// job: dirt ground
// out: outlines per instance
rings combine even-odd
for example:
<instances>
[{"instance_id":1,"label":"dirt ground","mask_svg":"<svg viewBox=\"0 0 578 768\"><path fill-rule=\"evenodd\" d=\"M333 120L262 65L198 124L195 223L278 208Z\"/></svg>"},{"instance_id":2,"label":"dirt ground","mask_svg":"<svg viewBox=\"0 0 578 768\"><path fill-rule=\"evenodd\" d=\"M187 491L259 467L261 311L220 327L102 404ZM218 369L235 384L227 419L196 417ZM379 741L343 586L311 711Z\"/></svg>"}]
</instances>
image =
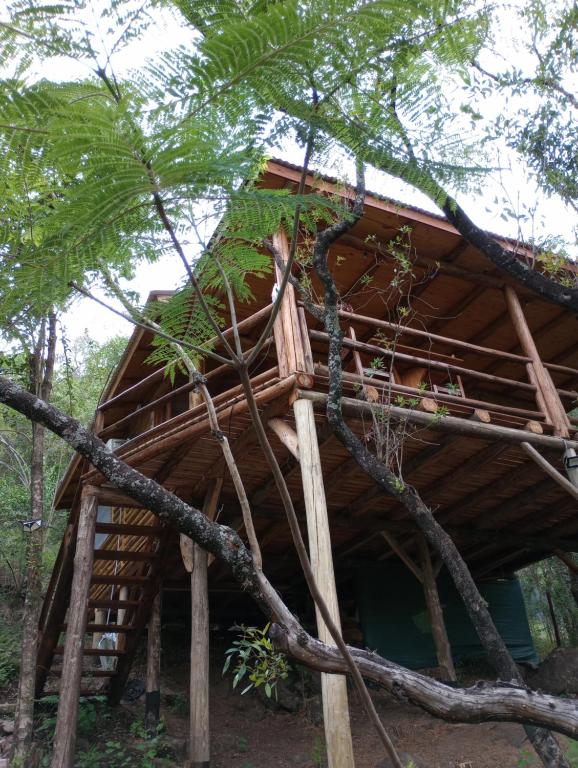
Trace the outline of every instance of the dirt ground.
<instances>
[{"instance_id":1,"label":"dirt ground","mask_svg":"<svg viewBox=\"0 0 578 768\"><path fill-rule=\"evenodd\" d=\"M222 678L218 669L213 669L211 685L211 724L212 768L319 768L325 765L323 727L311 721L320 717L306 702L304 710L294 714L271 710L254 694L241 695L231 689L231 678ZM514 768L519 765L534 765L534 760L528 761L528 744L521 726L509 724L455 725L442 722L409 705L401 704L383 692L373 691L373 696L379 713L398 749L411 755L418 766L430 768ZM355 759L357 768L377 768L385 758L383 749L372 727L368 722L355 692L350 692ZM165 674L165 701L163 715L169 735L184 746L187 730L187 714L178 711L173 702L183 701L186 693L187 671L175 667Z\"/></svg>"}]
</instances>

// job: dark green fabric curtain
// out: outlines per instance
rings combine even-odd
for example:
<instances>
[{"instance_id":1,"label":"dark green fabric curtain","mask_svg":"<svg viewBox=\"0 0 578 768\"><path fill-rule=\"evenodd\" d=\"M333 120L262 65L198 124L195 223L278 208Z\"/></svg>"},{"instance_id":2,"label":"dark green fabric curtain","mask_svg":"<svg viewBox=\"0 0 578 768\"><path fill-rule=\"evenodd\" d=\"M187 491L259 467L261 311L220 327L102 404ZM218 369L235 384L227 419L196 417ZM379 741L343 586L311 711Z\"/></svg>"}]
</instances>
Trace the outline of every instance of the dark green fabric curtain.
<instances>
[{"instance_id":1,"label":"dark green fabric curtain","mask_svg":"<svg viewBox=\"0 0 578 768\"><path fill-rule=\"evenodd\" d=\"M421 586L415 577L403 564L392 563L362 567L358 570L356 584L360 622L364 635L364 645L387 658L404 666L415 669L437 666L430 624ZM516 578L481 582L479 586L482 595L488 603L493 620L515 660L536 662L538 658L533 645L520 585ZM483 657L484 653L461 600L448 574L442 571L437 582L453 656L456 662Z\"/></svg>"}]
</instances>

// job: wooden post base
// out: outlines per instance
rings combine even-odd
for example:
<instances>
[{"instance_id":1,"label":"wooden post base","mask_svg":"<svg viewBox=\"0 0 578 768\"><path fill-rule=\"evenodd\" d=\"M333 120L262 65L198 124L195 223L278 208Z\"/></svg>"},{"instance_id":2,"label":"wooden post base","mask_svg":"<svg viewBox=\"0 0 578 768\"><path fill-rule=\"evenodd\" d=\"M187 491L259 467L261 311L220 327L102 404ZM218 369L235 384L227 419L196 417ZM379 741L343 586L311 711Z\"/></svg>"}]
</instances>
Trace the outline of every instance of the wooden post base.
<instances>
[{"instance_id":1,"label":"wooden post base","mask_svg":"<svg viewBox=\"0 0 578 768\"><path fill-rule=\"evenodd\" d=\"M304 498L306 511L311 564L318 587L327 605L334 623L340 628L340 617L333 564L329 524L314 414L312 402L298 398L293 405L298 439ZM322 673L322 696L328 768L354 768L354 761L347 692L346 677ZM317 610L318 637L324 642L330 644L335 643Z\"/></svg>"}]
</instances>

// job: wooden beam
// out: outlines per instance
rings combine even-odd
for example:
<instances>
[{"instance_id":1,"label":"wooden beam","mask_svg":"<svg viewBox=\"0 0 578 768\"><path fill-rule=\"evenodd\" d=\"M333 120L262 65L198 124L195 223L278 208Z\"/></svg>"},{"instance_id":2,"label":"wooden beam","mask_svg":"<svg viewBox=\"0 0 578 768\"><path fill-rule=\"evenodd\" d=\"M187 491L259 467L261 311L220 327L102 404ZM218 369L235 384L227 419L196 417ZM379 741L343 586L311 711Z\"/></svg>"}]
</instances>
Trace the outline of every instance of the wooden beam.
<instances>
[{"instance_id":1,"label":"wooden beam","mask_svg":"<svg viewBox=\"0 0 578 768\"><path fill-rule=\"evenodd\" d=\"M424 535L420 533L417 540L421 554L422 570L422 582L426 604L432 629L432 634L439 666L445 679L449 681L456 681L457 678L442 608L437 587L435 570L433 566L428 545Z\"/></svg>"},{"instance_id":2,"label":"wooden beam","mask_svg":"<svg viewBox=\"0 0 578 768\"><path fill-rule=\"evenodd\" d=\"M117 668L118 675L112 683L108 693L109 701L113 704L118 703L121 697L128 678L133 657L146 625L154 598L159 590L162 571L169 544L175 539L171 536L171 531L167 526L158 544L156 552L159 557L151 564L147 577L126 577L125 584L129 585L133 584L142 586L140 598L140 604L131 617L132 621L132 631L126 634L124 650L127 652L121 656ZM112 583L123 583L118 581L119 577L111 577L118 580Z\"/></svg>"},{"instance_id":3,"label":"wooden beam","mask_svg":"<svg viewBox=\"0 0 578 768\"><path fill-rule=\"evenodd\" d=\"M522 448L542 470L558 484L562 488L576 500L578 501L578 488L569 480L565 477L529 443L522 443Z\"/></svg>"},{"instance_id":4,"label":"wooden beam","mask_svg":"<svg viewBox=\"0 0 578 768\"><path fill-rule=\"evenodd\" d=\"M148 576L128 576L123 574L113 575L98 575L92 575L90 581L91 585L97 584L100 585L109 585L114 586L118 585L141 586L146 585L149 580Z\"/></svg>"},{"instance_id":5,"label":"wooden beam","mask_svg":"<svg viewBox=\"0 0 578 768\"><path fill-rule=\"evenodd\" d=\"M85 486L82 491L72 585L63 662L62 666L64 671L61 680L51 768L72 768L74 758L83 655L84 639L87 626L88 599L94 549L94 537L98 503L97 490L91 486Z\"/></svg>"},{"instance_id":6,"label":"wooden beam","mask_svg":"<svg viewBox=\"0 0 578 768\"><path fill-rule=\"evenodd\" d=\"M207 552L193 542L193 560L190 580L191 588L191 637L190 660L190 696L188 768L209 768L210 762L209 693L209 618L208 597ZM223 484L223 478L214 478L209 481L202 512L211 520L215 517Z\"/></svg>"},{"instance_id":7,"label":"wooden beam","mask_svg":"<svg viewBox=\"0 0 578 768\"><path fill-rule=\"evenodd\" d=\"M124 655L126 653L124 650L112 649L98 649L87 647L82 647L82 654L85 656L111 656L115 657ZM65 652L65 648L62 646L57 646L54 650L54 656L62 656Z\"/></svg>"},{"instance_id":8,"label":"wooden beam","mask_svg":"<svg viewBox=\"0 0 578 768\"><path fill-rule=\"evenodd\" d=\"M457 417L447 416L440 417L396 406L375 403L369 404L345 396L342 400L343 413L360 419L363 415L370 415L377 410L390 414L392 418L402 420L438 431L450 432L471 437L478 437L483 440L501 440L514 444L519 444L525 441L548 450L562 450L566 447L578 448L578 440L565 440L560 437L533 434L527 431L491 424L487 424ZM319 407L324 407L327 400L327 395L320 392L305 390L297 390L298 397L310 401Z\"/></svg>"},{"instance_id":9,"label":"wooden beam","mask_svg":"<svg viewBox=\"0 0 578 768\"><path fill-rule=\"evenodd\" d=\"M159 590L153 601L148 623L147 640L147 661L145 707L145 728L150 737L157 736L160 719L160 682L161 660L161 590Z\"/></svg>"},{"instance_id":10,"label":"wooden beam","mask_svg":"<svg viewBox=\"0 0 578 768\"><path fill-rule=\"evenodd\" d=\"M423 585L424 581L424 575L422 570L407 553L403 546L402 546L390 532L384 530L380 533L392 550L397 555L413 574L419 582Z\"/></svg>"},{"instance_id":11,"label":"wooden beam","mask_svg":"<svg viewBox=\"0 0 578 768\"><path fill-rule=\"evenodd\" d=\"M340 628L340 614L333 565L330 532L313 406L309 401L298 399L293 405L301 459L302 481L307 518L310 558L317 585L336 625ZM327 756L329 768L353 768L354 760L349 716L346 677L322 673L322 695ZM318 637L324 642L333 644L333 640L317 610Z\"/></svg>"},{"instance_id":12,"label":"wooden beam","mask_svg":"<svg viewBox=\"0 0 578 768\"><path fill-rule=\"evenodd\" d=\"M115 535L120 535L146 537L159 537L163 530L163 526L153 525L121 524L115 523L106 523L98 522L96 525L96 533Z\"/></svg>"},{"instance_id":13,"label":"wooden beam","mask_svg":"<svg viewBox=\"0 0 578 768\"><path fill-rule=\"evenodd\" d=\"M305 348L301 336L301 325L298 314L298 309L293 285L288 281L285 290L274 325L274 335L280 375L282 378L290 375L297 371L305 371L307 367L305 359ZM273 243L285 264L289 257L289 245L285 231L281 227L273 236ZM276 261L274 266L277 285L281 284L283 275Z\"/></svg>"},{"instance_id":14,"label":"wooden beam","mask_svg":"<svg viewBox=\"0 0 578 768\"><path fill-rule=\"evenodd\" d=\"M453 373L457 375L466 376L491 383L505 386L510 388L514 385L517 389L535 392L535 387L530 383L486 373L482 371L468 368L452 363L436 360L430 357L423 357L419 355L408 354L376 345L357 341L344 336L342 343L344 347L355 349L373 355L391 358L396 361L438 370L447 373ZM312 339L328 343L329 335L322 331L312 330L311 335Z\"/></svg>"},{"instance_id":15,"label":"wooden beam","mask_svg":"<svg viewBox=\"0 0 578 768\"><path fill-rule=\"evenodd\" d=\"M270 429L293 456L299 462L299 451L297 435L291 426L287 422L280 418L273 418L268 421L267 425Z\"/></svg>"},{"instance_id":16,"label":"wooden beam","mask_svg":"<svg viewBox=\"0 0 578 768\"><path fill-rule=\"evenodd\" d=\"M568 429L569 423L563 405L548 373L543 364L523 311L520 301L514 289L506 285L505 290L506 301L511 320L519 340L520 345L526 355L530 357L537 383L542 396L540 402L544 403L551 421L555 428L556 434L566 438L570 435Z\"/></svg>"},{"instance_id":17,"label":"wooden beam","mask_svg":"<svg viewBox=\"0 0 578 768\"><path fill-rule=\"evenodd\" d=\"M99 561L141 562L151 562L156 559L156 555L148 551L114 550L97 549L94 553L94 560Z\"/></svg>"}]
</instances>

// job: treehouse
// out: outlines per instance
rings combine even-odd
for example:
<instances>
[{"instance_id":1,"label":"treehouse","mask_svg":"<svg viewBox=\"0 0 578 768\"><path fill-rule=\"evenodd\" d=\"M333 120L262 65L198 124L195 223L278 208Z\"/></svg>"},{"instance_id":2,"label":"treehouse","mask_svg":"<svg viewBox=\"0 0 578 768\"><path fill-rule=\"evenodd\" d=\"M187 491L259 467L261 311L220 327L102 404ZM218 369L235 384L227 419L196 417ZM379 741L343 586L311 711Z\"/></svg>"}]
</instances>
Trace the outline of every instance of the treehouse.
<instances>
[{"instance_id":1,"label":"treehouse","mask_svg":"<svg viewBox=\"0 0 578 768\"><path fill-rule=\"evenodd\" d=\"M452 538L480 585L508 580L521 567L556 552L575 551L578 529L574 470L568 468L577 448L575 406L578 373L577 318L521 287L465 241L444 218L367 193L363 218L330 249L331 266L341 297L343 409L348 424L404 481L415 486ZM200 557L197 549L109 483L80 457L73 459L61 483L56 504L71 513L41 615L37 694L62 676L61 717L71 716L79 690L87 691L87 681L118 701L127 680L135 650L148 629L147 708L158 708L159 603L190 592L192 602L191 765L208 765L206 676L208 588L212 616L229 621L250 608L237 583L217 559ZM439 563L405 509L373 482L333 434L325 415L328 386L328 335L289 284L269 338L249 371L254 395L302 523L320 588L346 632L364 611L385 621L397 614L406 596L386 582L396 563L407 571L428 612L430 638L443 679L455 679L451 644L437 587ZM153 349L153 333L137 327L101 399L92 428L127 463L244 536L243 520L235 490L196 387L180 372L172 381L162 366L147 362ZM260 449L244 394L234 371L207 358L204 371L222 430L227 436L249 498L266 573L291 608L303 616L312 611L271 470ZM352 766L345 682L340 676L324 676L324 710L330 765ZM281 276L278 265L270 276L251 279L252 302L238 304L238 327L244 350L252 349L272 315L272 289ZM260 183L266 188L296 190L302 170L284 162L270 161ZM352 195L331 179L309 175L306 187L330 195ZM529 261L533 254L515 242L499 241L519 259ZM290 243L282 230L273 237L278 252L286 258ZM322 296L320 283L312 276L311 295ZM168 295L156 290L148 301L162 303ZM367 636L350 634L357 643L367 644ZM362 598L377 587L377 597L367 601Z\"/></svg>"}]
</instances>

